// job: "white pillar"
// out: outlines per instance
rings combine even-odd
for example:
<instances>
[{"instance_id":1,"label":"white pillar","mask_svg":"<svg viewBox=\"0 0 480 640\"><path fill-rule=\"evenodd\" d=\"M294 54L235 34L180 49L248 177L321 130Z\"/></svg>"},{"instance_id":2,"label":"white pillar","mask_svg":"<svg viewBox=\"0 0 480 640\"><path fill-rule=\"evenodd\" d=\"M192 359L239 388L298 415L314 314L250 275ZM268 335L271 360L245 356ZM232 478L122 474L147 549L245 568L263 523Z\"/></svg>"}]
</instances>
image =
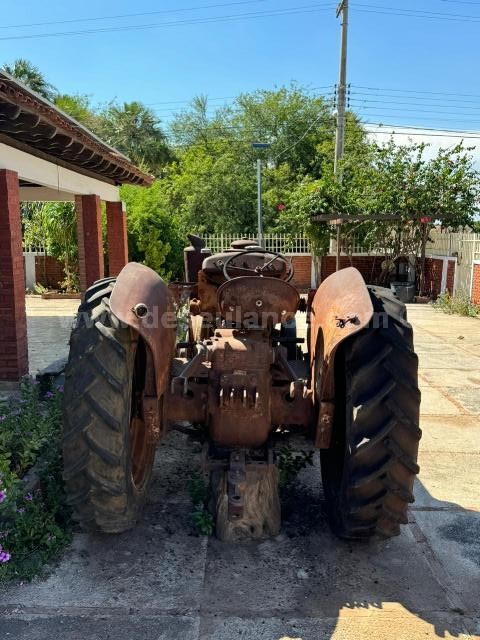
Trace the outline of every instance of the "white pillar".
<instances>
[{"instance_id":1,"label":"white pillar","mask_svg":"<svg viewBox=\"0 0 480 640\"><path fill-rule=\"evenodd\" d=\"M35 260L37 253L35 252L24 252L25 274L25 287L32 292L36 283L36 277Z\"/></svg>"}]
</instances>

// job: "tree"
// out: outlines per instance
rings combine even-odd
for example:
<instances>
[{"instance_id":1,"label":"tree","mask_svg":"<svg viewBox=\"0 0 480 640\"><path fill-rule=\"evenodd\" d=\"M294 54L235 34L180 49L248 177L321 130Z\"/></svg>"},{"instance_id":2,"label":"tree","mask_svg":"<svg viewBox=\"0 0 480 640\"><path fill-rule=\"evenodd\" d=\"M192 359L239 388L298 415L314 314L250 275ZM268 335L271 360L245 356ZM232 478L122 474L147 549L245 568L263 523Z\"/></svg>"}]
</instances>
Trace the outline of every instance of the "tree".
<instances>
[{"instance_id":1,"label":"tree","mask_svg":"<svg viewBox=\"0 0 480 640\"><path fill-rule=\"evenodd\" d=\"M306 90L294 86L273 91L259 91L240 95L231 106L219 108L209 116L207 99L202 96L195 99L189 109L181 113L173 122L171 129L176 149L177 161L172 172L167 173L166 179L172 179L172 204L180 213L185 229L201 232L251 233L256 231L257 218L255 162L258 156L262 159L263 207L265 231L274 230L283 224L280 219L278 205L288 200L290 194L303 179L319 178L333 165L334 121L329 104L323 98L310 96ZM353 116L349 116L349 133L347 144L356 136L364 140L365 134ZM267 142L270 146L268 150L252 149L252 143L256 141Z\"/></svg>"},{"instance_id":2,"label":"tree","mask_svg":"<svg viewBox=\"0 0 480 640\"><path fill-rule=\"evenodd\" d=\"M91 104L88 96L77 94L73 95L67 94L58 94L54 100L56 106L83 125L95 133L100 134L101 128L101 123L100 118Z\"/></svg>"},{"instance_id":3,"label":"tree","mask_svg":"<svg viewBox=\"0 0 480 640\"><path fill-rule=\"evenodd\" d=\"M168 279L174 278L183 279L183 248L186 244L186 240L180 231L177 218L171 214L166 205L167 199L163 190L165 184L161 181L156 181L151 187L145 188L126 185L121 188L121 197L126 203L128 214L127 221L129 252L132 260L143 263L156 271L161 275Z\"/></svg>"},{"instance_id":4,"label":"tree","mask_svg":"<svg viewBox=\"0 0 480 640\"><path fill-rule=\"evenodd\" d=\"M138 102L132 102L119 105L113 103L107 106L99 115L100 121L98 130L100 137L126 155L137 165L142 166L158 175L164 166L172 157L166 138L153 111Z\"/></svg>"},{"instance_id":5,"label":"tree","mask_svg":"<svg viewBox=\"0 0 480 640\"><path fill-rule=\"evenodd\" d=\"M25 245L34 246L40 242L45 249L45 253L63 262L63 268L66 279L59 285L69 291L78 290L78 250L76 230L76 215L73 203L61 203L49 202L47 203L39 203L27 208L22 207Z\"/></svg>"},{"instance_id":6,"label":"tree","mask_svg":"<svg viewBox=\"0 0 480 640\"><path fill-rule=\"evenodd\" d=\"M462 143L447 149L440 149L436 156L430 159L425 158L426 144L395 145L393 139L382 147L372 146L369 163L360 167L353 181L360 192L360 208L367 213L391 213L400 215L398 223L376 221L364 224L366 241L374 248L385 252L383 279L398 257L410 254L421 255L420 282L420 295L424 291L425 251L430 229L437 223L455 229L469 225L475 217L479 193L479 176L473 165L473 159Z\"/></svg>"},{"instance_id":7,"label":"tree","mask_svg":"<svg viewBox=\"0 0 480 640\"><path fill-rule=\"evenodd\" d=\"M57 94L57 90L53 85L48 82L42 72L34 65L26 59L18 58L11 64L4 64L5 71L15 78L19 80L31 89L48 100L53 101Z\"/></svg>"},{"instance_id":8,"label":"tree","mask_svg":"<svg viewBox=\"0 0 480 640\"><path fill-rule=\"evenodd\" d=\"M341 189L332 173L326 173L322 181L315 182L311 189L314 206L310 205L310 210L317 209L316 213L335 213L357 217L365 215L365 222L345 223L342 227L343 247L348 250L349 241L355 235L373 252L384 254L380 283L386 282L396 260L401 256L424 255L430 229L437 223L454 229L471 225L478 209L477 203L480 192L478 172L474 169L473 158L461 143L449 149L441 149L435 157L428 159L425 153L427 144L396 145L393 139L381 147L374 143L367 146L362 145L359 152L346 155L342 166L343 178ZM383 214L398 215L398 221L376 219L371 221L368 216ZM312 234L318 226L326 229L327 224L317 223L310 224L303 221ZM424 280L424 260L421 260L420 279L420 291L422 292ZM325 209L322 204L325 198L328 205Z\"/></svg>"}]
</instances>

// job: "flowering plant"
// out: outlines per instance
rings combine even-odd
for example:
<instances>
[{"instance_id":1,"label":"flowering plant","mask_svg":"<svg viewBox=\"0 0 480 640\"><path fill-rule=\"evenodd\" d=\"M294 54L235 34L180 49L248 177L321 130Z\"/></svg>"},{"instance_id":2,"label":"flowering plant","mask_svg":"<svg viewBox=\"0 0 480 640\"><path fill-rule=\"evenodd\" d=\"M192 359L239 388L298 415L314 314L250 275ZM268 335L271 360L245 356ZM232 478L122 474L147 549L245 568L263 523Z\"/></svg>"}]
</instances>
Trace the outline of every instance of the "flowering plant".
<instances>
[{"instance_id":1,"label":"flowering plant","mask_svg":"<svg viewBox=\"0 0 480 640\"><path fill-rule=\"evenodd\" d=\"M38 573L43 565L56 553L61 550L69 539L70 517L65 505L61 475L61 404L62 392L59 387L41 395L39 385L27 377L21 384L21 397L0 405L0 581L13 578L29 579ZM28 471L34 466L38 481L34 482L34 489L27 489Z\"/></svg>"}]
</instances>

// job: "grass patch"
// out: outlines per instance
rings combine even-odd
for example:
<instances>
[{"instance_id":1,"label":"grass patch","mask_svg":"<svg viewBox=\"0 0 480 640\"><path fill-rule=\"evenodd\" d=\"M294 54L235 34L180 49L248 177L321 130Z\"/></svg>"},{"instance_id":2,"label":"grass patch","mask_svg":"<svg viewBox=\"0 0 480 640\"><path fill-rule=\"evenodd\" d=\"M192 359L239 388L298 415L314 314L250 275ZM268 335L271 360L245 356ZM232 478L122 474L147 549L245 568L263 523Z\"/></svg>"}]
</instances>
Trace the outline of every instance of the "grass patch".
<instances>
[{"instance_id":1,"label":"grass patch","mask_svg":"<svg viewBox=\"0 0 480 640\"><path fill-rule=\"evenodd\" d=\"M207 508L208 498L208 486L206 481L202 475L198 473L194 473L189 480L188 485L188 490L193 506L193 510L191 513L193 523L198 533L202 535L211 535L214 530L214 518Z\"/></svg>"},{"instance_id":2,"label":"grass patch","mask_svg":"<svg viewBox=\"0 0 480 640\"><path fill-rule=\"evenodd\" d=\"M61 446L62 432L62 405L63 389L59 387L41 397L37 383L28 377L21 382L20 397L0 404L0 583L12 579L30 580L39 573L43 566L62 550L71 539L70 509L66 506L63 487ZM27 473L34 466L39 479L38 487L32 492L28 492L24 479Z\"/></svg>"},{"instance_id":3,"label":"grass patch","mask_svg":"<svg viewBox=\"0 0 480 640\"><path fill-rule=\"evenodd\" d=\"M447 291L439 296L433 305L435 309L440 310L448 314L455 314L468 317L476 317L480 316L480 305L477 305L471 302L469 295L466 293L461 293L451 296Z\"/></svg>"}]
</instances>

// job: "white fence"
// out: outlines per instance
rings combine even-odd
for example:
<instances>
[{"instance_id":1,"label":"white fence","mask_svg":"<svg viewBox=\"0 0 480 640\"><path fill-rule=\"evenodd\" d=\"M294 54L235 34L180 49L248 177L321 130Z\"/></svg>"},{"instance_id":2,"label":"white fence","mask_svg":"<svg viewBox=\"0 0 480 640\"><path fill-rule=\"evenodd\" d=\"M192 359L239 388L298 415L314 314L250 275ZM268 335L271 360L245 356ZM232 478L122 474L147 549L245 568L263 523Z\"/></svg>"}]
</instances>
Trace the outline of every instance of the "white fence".
<instances>
[{"instance_id":1,"label":"white fence","mask_svg":"<svg viewBox=\"0 0 480 640\"><path fill-rule=\"evenodd\" d=\"M46 255L45 248L39 245L40 246L24 246L23 254L24 258L25 274L25 286L27 290L33 291L36 282L35 256L42 256Z\"/></svg>"},{"instance_id":2,"label":"white fence","mask_svg":"<svg viewBox=\"0 0 480 640\"><path fill-rule=\"evenodd\" d=\"M310 244L308 238L304 235L300 234L295 236L291 236L286 234L275 234L272 233L263 235L263 244L266 250L287 255L307 255L311 254ZM256 243L258 237L254 234L246 234L242 235L236 234L208 234L201 237L206 241L206 246L214 253L222 252L229 249L233 241L241 239L249 239Z\"/></svg>"},{"instance_id":3,"label":"white fence","mask_svg":"<svg viewBox=\"0 0 480 640\"><path fill-rule=\"evenodd\" d=\"M446 232L434 229L430 233L430 239L426 248L426 253L428 257L456 258L456 265L454 293L471 290L472 263L480 258L480 234L468 232ZM264 235L264 245L267 250L290 255L310 255L312 250L307 236L300 234L294 236L270 233ZM207 247L214 253L221 252L229 249L233 241L240 239L239 234L211 234L203 236ZM378 255L378 251L373 251L367 247L360 237L353 234L343 241L348 245L348 251L354 255ZM330 255L336 255L336 243L333 238L330 243ZM247 234L240 237L256 242L257 238L255 234Z\"/></svg>"},{"instance_id":4,"label":"white fence","mask_svg":"<svg viewBox=\"0 0 480 640\"><path fill-rule=\"evenodd\" d=\"M430 237L432 241L427 244L427 256L456 257L456 269L455 276L454 293L465 292L470 292L472 275L472 267L474 260L480 259L480 234L465 232L453 233L455 232L441 232L437 230L432 230Z\"/></svg>"}]
</instances>

